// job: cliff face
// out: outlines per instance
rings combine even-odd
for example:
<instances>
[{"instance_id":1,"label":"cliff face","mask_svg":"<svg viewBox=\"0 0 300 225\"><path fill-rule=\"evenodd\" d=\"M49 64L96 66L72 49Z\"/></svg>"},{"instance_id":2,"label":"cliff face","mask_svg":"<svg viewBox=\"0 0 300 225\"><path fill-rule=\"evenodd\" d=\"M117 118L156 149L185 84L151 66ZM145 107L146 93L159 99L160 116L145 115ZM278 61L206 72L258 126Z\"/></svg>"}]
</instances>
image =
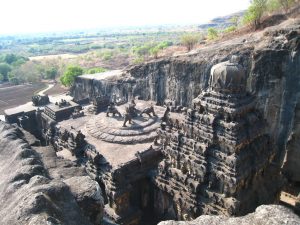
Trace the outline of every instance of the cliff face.
<instances>
[{"instance_id":1,"label":"cliff face","mask_svg":"<svg viewBox=\"0 0 300 225\"><path fill-rule=\"evenodd\" d=\"M207 87L211 67L216 64L228 60L233 55L238 55L239 63L245 68L247 79L247 90L257 96L257 108L261 110L268 123L268 132L279 150L278 160L283 161L287 140L294 140L290 145L290 154L299 158L299 154L292 146L299 145L296 136L300 135L297 127L299 110L295 109L299 101L300 85L300 19L290 19L277 26L270 27L262 31L246 35L222 42L212 44L204 47L192 53L153 61L129 68L112 78L100 80L88 78L84 76L78 78L71 94L78 100L95 95L102 94L110 96L115 95L121 98L127 99L131 96L139 96L143 99L156 101L162 105L165 99L175 100L177 104L191 107L192 100L200 94ZM285 167L291 179L299 181L295 174L295 166Z\"/></svg>"}]
</instances>

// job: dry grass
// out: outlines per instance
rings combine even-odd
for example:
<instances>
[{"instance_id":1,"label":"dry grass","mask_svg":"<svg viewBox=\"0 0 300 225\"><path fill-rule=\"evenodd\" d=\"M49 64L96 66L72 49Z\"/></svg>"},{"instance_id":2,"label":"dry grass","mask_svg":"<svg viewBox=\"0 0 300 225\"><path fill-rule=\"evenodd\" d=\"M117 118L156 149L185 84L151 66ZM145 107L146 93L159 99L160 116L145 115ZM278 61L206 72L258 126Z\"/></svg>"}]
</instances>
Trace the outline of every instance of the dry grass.
<instances>
[{"instance_id":1,"label":"dry grass","mask_svg":"<svg viewBox=\"0 0 300 225\"><path fill-rule=\"evenodd\" d=\"M33 60L40 61L50 59L59 59L57 58L66 59L71 59L76 58L80 55L70 54L60 54L56 55L47 55L39 56L29 57L29 59L33 61Z\"/></svg>"}]
</instances>

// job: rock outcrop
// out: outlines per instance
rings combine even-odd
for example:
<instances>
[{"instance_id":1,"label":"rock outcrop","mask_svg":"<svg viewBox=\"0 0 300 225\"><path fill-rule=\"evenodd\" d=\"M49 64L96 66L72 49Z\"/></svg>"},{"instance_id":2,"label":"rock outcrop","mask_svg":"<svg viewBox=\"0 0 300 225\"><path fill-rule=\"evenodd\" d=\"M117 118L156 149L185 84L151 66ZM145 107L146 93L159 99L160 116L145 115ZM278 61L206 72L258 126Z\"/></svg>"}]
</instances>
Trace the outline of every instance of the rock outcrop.
<instances>
[{"instance_id":1,"label":"rock outcrop","mask_svg":"<svg viewBox=\"0 0 300 225\"><path fill-rule=\"evenodd\" d=\"M112 76L99 79L89 76L81 76L76 79L76 83L71 93L77 99L101 95L116 96L127 99L132 96L139 96L145 100L153 100L160 104L167 100L173 100L179 105L192 107L192 100L208 87L209 74L213 65L230 59L232 55L239 55L238 61L246 70L247 90L258 97L257 106L263 113L268 125L267 129L276 148L278 161L283 161L287 142L291 140L288 151L292 158L299 156L299 150L292 146L297 146L299 141L297 137L299 132L297 127L299 110L296 110L299 104L300 86L300 19L290 19L280 24L255 33L248 34L225 41L208 45L192 53L156 60L132 67L122 72L111 73ZM286 172L292 180L299 181L297 174L297 168L294 164L286 167Z\"/></svg>"},{"instance_id":2,"label":"rock outcrop","mask_svg":"<svg viewBox=\"0 0 300 225\"><path fill-rule=\"evenodd\" d=\"M217 216L203 215L192 221L187 222L179 221L167 221L161 222L157 225L208 225L206 224L215 225L259 225L263 224L268 225L280 225L284 224L291 225L296 225L300 223L300 218L290 210L283 206L275 205L262 205L257 208L255 212L242 217L238 217L232 218L221 216Z\"/></svg>"},{"instance_id":3,"label":"rock outcrop","mask_svg":"<svg viewBox=\"0 0 300 225\"><path fill-rule=\"evenodd\" d=\"M100 224L103 211L103 201L101 195L101 191L97 183L88 177L84 170L73 163L62 159L58 159L53 148L36 146L38 143L34 137L16 127L0 122L0 165L1 171L0 194L1 203L0 210L0 224L70 224L74 225L85 224ZM89 204L92 208L85 208L85 203L89 201L94 204Z\"/></svg>"}]
</instances>

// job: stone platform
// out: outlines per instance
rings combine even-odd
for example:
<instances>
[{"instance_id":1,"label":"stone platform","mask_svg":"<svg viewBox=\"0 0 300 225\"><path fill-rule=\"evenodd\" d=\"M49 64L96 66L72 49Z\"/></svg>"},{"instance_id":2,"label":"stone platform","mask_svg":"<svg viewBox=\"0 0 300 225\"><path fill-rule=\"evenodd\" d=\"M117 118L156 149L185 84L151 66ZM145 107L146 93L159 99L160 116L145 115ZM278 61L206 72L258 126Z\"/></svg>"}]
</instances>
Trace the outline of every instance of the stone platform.
<instances>
[{"instance_id":1,"label":"stone platform","mask_svg":"<svg viewBox=\"0 0 300 225\"><path fill-rule=\"evenodd\" d=\"M106 113L101 113L89 120L86 125L86 129L89 134L93 137L100 140L111 143L124 144L132 144L149 142L154 140L157 136L156 130L160 125L160 121L159 116L154 116L150 117L146 114L140 115L140 112L145 108L149 106L150 104L143 101L136 101L136 107L138 111L137 116L132 119L132 124L127 123L127 127L123 127L123 123L124 117L118 116L119 115L113 116L106 116ZM121 106L117 107L118 110L122 115L125 111L126 104ZM158 115L162 115L163 111L160 107L155 107L155 110Z\"/></svg>"},{"instance_id":2,"label":"stone platform","mask_svg":"<svg viewBox=\"0 0 300 225\"><path fill-rule=\"evenodd\" d=\"M62 130L75 131L81 131L86 136L85 140L90 144L94 146L99 153L104 156L107 161L114 168L127 163L132 160L136 159L136 155L139 151L141 153L148 149L153 144L153 140L157 137L156 129L160 126L160 118L164 115L165 108L158 106L154 106L155 113L157 114L157 117L149 117L147 114L139 115L132 120L133 124L127 123L127 127L123 127L123 122L126 104L116 107L123 117L109 115L109 117L106 116L106 112L102 112L97 115L94 115L86 113L85 116L74 119L70 119L59 122L58 125ZM141 111L145 108L150 106L152 102L148 101L136 100L136 110Z\"/></svg>"},{"instance_id":3,"label":"stone platform","mask_svg":"<svg viewBox=\"0 0 300 225\"><path fill-rule=\"evenodd\" d=\"M93 137L110 143L127 144L141 143L151 141L153 141L155 137L157 137L156 129L159 127L159 117L148 117L145 113L145 116L138 116L133 119L133 124L128 124L127 127L122 127L123 123L123 117L116 116L114 117L106 117L105 113L101 113L94 118L88 121L86 125L87 132Z\"/></svg>"}]
</instances>

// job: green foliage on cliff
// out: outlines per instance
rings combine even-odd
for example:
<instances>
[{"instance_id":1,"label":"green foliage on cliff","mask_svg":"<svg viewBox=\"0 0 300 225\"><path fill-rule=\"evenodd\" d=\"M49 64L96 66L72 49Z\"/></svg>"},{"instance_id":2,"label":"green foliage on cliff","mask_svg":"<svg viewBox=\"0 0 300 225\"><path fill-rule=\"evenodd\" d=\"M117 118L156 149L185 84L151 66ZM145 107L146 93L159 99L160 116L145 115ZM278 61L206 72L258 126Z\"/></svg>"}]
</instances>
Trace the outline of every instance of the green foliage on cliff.
<instances>
[{"instance_id":1,"label":"green foliage on cliff","mask_svg":"<svg viewBox=\"0 0 300 225\"><path fill-rule=\"evenodd\" d=\"M105 68L99 67L97 68L92 68L88 70L87 69L87 74L92 74L101 73L107 71Z\"/></svg>"},{"instance_id":2,"label":"green foliage on cliff","mask_svg":"<svg viewBox=\"0 0 300 225\"><path fill-rule=\"evenodd\" d=\"M150 55L156 58L158 57L158 53L162 50L174 44L172 43L174 42L166 41L162 41L164 42L154 43L147 43L143 45L133 47L132 50L133 53L137 56L135 60L134 61L135 64L137 59L138 62L139 61L143 58L144 58Z\"/></svg>"},{"instance_id":3,"label":"green foliage on cliff","mask_svg":"<svg viewBox=\"0 0 300 225\"><path fill-rule=\"evenodd\" d=\"M286 12L296 3L296 0L252 0L250 5L245 14L243 18L243 23L246 24L250 24L256 29L258 28L261 23L261 19L266 12L272 12L277 10L282 9Z\"/></svg>"},{"instance_id":4,"label":"green foliage on cliff","mask_svg":"<svg viewBox=\"0 0 300 225\"><path fill-rule=\"evenodd\" d=\"M218 31L214 28L209 28L207 32L209 32L207 34L207 38L210 40L216 40L214 39L218 38Z\"/></svg>"},{"instance_id":5,"label":"green foliage on cliff","mask_svg":"<svg viewBox=\"0 0 300 225\"><path fill-rule=\"evenodd\" d=\"M235 26L230 26L226 28L223 32L225 33L229 33L233 32L238 28Z\"/></svg>"},{"instance_id":6,"label":"green foliage on cliff","mask_svg":"<svg viewBox=\"0 0 300 225\"><path fill-rule=\"evenodd\" d=\"M296 2L296 0L277 0L278 2L279 7L282 8L287 12Z\"/></svg>"},{"instance_id":7,"label":"green foliage on cliff","mask_svg":"<svg viewBox=\"0 0 300 225\"><path fill-rule=\"evenodd\" d=\"M260 24L262 15L263 15L267 8L267 0L253 0L250 5L244 16L243 21L246 24L251 24L253 25L256 30Z\"/></svg>"},{"instance_id":8,"label":"green foliage on cliff","mask_svg":"<svg viewBox=\"0 0 300 225\"><path fill-rule=\"evenodd\" d=\"M199 41L200 40L200 36L199 34L195 34L192 33L188 34L184 34L181 38L181 44L186 47L188 51L192 50Z\"/></svg>"},{"instance_id":9,"label":"green foliage on cliff","mask_svg":"<svg viewBox=\"0 0 300 225\"><path fill-rule=\"evenodd\" d=\"M82 75L83 73L83 69L81 67L77 66L69 66L65 72L60 78L61 83L65 86L72 86L74 82L76 77Z\"/></svg>"}]
</instances>

